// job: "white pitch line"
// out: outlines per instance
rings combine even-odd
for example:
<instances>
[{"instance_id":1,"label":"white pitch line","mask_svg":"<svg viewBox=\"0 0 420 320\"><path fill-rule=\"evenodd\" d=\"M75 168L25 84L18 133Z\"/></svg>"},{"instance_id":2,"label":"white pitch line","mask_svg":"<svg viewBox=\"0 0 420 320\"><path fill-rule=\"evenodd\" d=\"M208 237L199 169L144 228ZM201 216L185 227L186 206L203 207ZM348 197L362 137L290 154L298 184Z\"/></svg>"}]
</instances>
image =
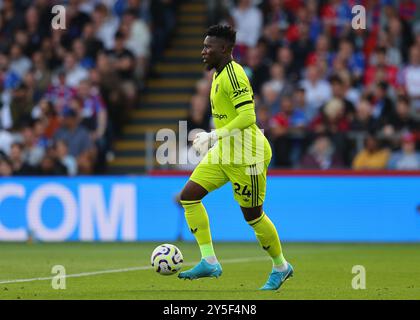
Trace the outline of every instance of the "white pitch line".
<instances>
[{"instance_id":1,"label":"white pitch line","mask_svg":"<svg viewBox=\"0 0 420 320\"><path fill-rule=\"evenodd\" d=\"M129 272L131 271L148 270L153 268L150 266L142 266L138 267L134 267L117 269L104 270L65 275L61 278L72 278L93 276L97 275L115 273ZM40 281L51 280L58 276L52 276L48 277L40 277L36 278L22 279L4 280L0 281L0 284L7 284L27 282ZM245 262L249 262L263 260L267 260L267 257L247 257L249 258L230 259L221 261L222 264L238 263ZM193 266L199 262L195 262L193 263L186 263L182 266Z\"/></svg>"}]
</instances>

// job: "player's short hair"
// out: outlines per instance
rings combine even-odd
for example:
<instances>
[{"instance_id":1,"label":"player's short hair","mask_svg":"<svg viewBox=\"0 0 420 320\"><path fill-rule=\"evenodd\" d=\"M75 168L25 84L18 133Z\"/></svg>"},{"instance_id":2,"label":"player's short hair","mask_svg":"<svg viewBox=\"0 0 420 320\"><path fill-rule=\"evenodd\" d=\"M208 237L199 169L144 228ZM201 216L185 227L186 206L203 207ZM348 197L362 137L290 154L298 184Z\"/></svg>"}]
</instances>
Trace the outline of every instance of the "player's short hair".
<instances>
[{"instance_id":1,"label":"player's short hair","mask_svg":"<svg viewBox=\"0 0 420 320\"><path fill-rule=\"evenodd\" d=\"M220 38L226 40L229 44L234 45L236 41L236 31L229 25L222 25L218 24L220 25L214 25L209 27L206 32L204 36L210 36Z\"/></svg>"}]
</instances>

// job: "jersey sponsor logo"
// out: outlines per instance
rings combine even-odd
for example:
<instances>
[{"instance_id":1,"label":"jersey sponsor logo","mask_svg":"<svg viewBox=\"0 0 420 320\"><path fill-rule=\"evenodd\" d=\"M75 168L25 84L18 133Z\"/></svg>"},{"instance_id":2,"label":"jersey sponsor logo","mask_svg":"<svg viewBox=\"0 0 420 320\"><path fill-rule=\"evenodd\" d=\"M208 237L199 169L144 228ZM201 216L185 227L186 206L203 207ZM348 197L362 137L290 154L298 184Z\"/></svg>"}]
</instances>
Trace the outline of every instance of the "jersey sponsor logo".
<instances>
[{"instance_id":1,"label":"jersey sponsor logo","mask_svg":"<svg viewBox=\"0 0 420 320\"><path fill-rule=\"evenodd\" d=\"M225 114L221 114L213 113L213 117L219 119L219 120L226 119L227 119L227 115Z\"/></svg>"},{"instance_id":2,"label":"jersey sponsor logo","mask_svg":"<svg viewBox=\"0 0 420 320\"><path fill-rule=\"evenodd\" d=\"M242 94L247 93L249 92L248 88L244 87L246 88L235 90L234 93L233 97L235 98Z\"/></svg>"}]
</instances>

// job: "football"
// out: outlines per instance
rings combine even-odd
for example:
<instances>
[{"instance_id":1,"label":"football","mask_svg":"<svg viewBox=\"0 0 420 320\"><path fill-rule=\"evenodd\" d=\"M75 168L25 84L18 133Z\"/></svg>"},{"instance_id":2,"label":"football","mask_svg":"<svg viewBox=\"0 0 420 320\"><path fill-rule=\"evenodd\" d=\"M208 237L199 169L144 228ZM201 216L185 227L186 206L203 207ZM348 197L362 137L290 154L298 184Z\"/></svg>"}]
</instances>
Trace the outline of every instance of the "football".
<instances>
[{"instance_id":1,"label":"football","mask_svg":"<svg viewBox=\"0 0 420 320\"><path fill-rule=\"evenodd\" d=\"M170 275L175 274L181 269L183 261L183 256L179 248L174 245L170 244L162 244L155 248L151 256L151 264L156 272L162 275Z\"/></svg>"}]
</instances>

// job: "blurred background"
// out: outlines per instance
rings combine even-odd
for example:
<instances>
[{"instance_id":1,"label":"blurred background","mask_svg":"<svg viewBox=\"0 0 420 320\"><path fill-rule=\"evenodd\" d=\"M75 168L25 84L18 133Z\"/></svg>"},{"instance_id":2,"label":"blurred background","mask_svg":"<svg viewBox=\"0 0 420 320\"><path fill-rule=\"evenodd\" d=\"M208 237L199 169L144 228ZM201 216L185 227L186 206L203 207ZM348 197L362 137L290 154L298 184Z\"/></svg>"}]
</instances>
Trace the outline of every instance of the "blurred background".
<instances>
[{"instance_id":1,"label":"blurred background","mask_svg":"<svg viewBox=\"0 0 420 320\"><path fill-rule=\"evenodd\" d=\"M48 175L141 174L157 168L155 158L155 133L161 128L178 129L179 120L188 120L188 130L212 128L209 95L212 74L203 70L201 55L203 36L207 26L217 23L231 24L237 29L237 42L233 57L244 66L254 89L258 123L272 144L273 152L272 168L303 169L387 169L420 170L419 137L420 99L420 9L415 0L368 0L364 1L316 0L219 1L133 0L14 1L2 0L0 4L0 82L1 89L0 128L1 175ZM362 4L366 10L366 29L352 29L352 6ZM65 29L53 29L51 8L58 3L66 7ZM167 165L165 169L192 169L190 165Z\"/></svg>"},{"instance_id":2,"label":"blurred background","mask_svg":"<svg viewBox=\"0 0 420 320\"><path fill-rule=\"evenodd\" d=\"M190 164L157 164L156 159L156 132L163 127L179 131L179 121L187 121L188 131L213 129L209 101L212 73L204 70L201 60L203 37L207 26L218 23L232 24L238 32L233 58L243 65L254 89L257 121L272 145L273 153L268 199L274 211L295 213L297 218L308 223L308 228L317 223L310 215L314 212L333 216L347 202L348 220L337 220L338 224L353 220L355 229L346 236L334 235L319 238L320 233L311 238L304 228L292 231L294 225L285 226L286 240L420 240L417 208L420 170L420 6L416 0L267 0L263 1L171 0L76 0L63 1L43 0L0 0L0 176L6 177L1 182L0 239L27 239L35 228L45 240L101 239L100 230L82 235L77 221L62 234L41 233L60 226L61 217L77 216L92 217L109 214L119 218L110 224L117 230L120 225L139 224L137 231L115 231L108 238L130 240L163 238L164 231L171 238L192 238L184 228L182 212L174 200L194 166ZM237 209L234 203L224 203L231 195L231 189L224 188L208 205L216 210ZM388 232L395 224L395 212L401 213L400 221L405 221L398 234L374 237L371 232L381 221ZM366 29L352 29L352 8L356 5L364 5ZM52 29L53 5L65 5L65 29ZM164 224L162 233L143 228L148 220ZM230 237L221 226L219 240L243 239L239 231ZM32 220L28 217L40 212L48 229L38 229L41 218ZM357 229L363 219L369 220L364 233ZM143 215L143 212L159 212L159 215ZM273 218L283 224L289 218ZM287 199L288 203L279 203L278 199ZM15 211L23 215L9 215ZM25 231L16 228L24 225Z\"/></svg>"}]
</instances>

